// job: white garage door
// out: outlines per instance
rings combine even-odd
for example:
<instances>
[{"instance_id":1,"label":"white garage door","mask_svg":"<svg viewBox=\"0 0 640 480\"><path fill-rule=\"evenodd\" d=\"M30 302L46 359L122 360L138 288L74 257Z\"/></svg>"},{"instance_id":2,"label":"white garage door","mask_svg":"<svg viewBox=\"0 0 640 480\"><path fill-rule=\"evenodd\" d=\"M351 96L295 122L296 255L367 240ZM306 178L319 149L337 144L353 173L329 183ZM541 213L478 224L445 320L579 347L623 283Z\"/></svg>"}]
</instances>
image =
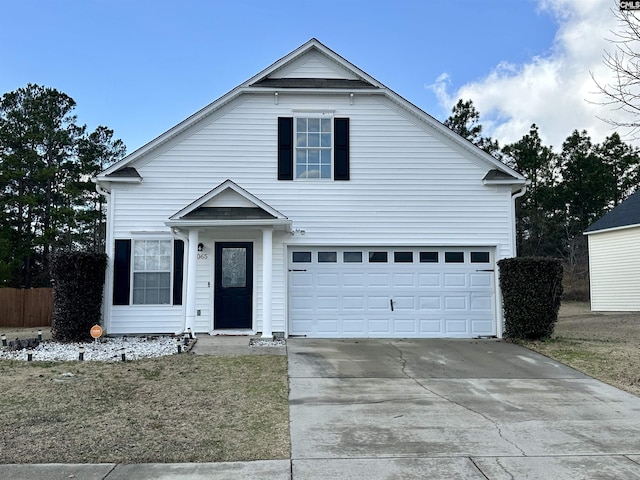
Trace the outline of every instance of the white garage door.
<instances>
[{"instance_id":1,"label":"white garage door","mask_svg":"<svg viewBox=\"0 0 640 480\"><path fill-rule=\"evenodd\" d=\"M494 251L490 248L297 248L288 251L289 263L289 334L333 338L358 337L435 337L460 337L496 336L496 320L494 274Z\"/></svg>"}]
</instances>

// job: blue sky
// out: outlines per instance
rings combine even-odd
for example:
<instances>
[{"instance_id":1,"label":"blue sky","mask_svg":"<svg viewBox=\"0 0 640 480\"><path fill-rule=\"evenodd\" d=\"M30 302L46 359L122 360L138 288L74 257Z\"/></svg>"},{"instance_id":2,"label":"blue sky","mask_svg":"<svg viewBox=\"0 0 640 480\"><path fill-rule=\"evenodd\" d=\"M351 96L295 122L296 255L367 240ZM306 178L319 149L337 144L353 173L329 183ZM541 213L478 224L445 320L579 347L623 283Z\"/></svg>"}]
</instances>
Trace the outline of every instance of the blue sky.
<instances>
[{"instance_id":1,"label":"blue sky","mask_svg":"<svg viewBox=\"0 0 640 480\"><path fill-rule=\"evenodd\" d=\"M544 118L554 118L553 110L558 103L554 98L539 97L538 116L513 109L513 105L531 103L530 85L538 82L524 77L528 68L542 67L558 58L566 65L570 40L562 40L564 32L583 21L609 14L614 0L333 0L315 1L201 0L0 0L3 23L0 32L0 94L33 83L53 87L76 99L78 121L92 129L101 124L109 127L133 151L315 36L320 41L416 105L443 121L448 116L452 103L465 93L486 117L486 129L503 143L521 138L534 120L545 133ZM556 145L575 128L589 128L578 114L548 129L547 137ZM599 44L584 42L586 48L595 50L589 62L602 55L602 37ZM504 127L517 115L518 123L509 130ZM491 96L496 87L510 95ZM584 74L588 76L590 65L584 65ZM520 80L525 91L517 93Z\"/></svg>"}]
</instances>

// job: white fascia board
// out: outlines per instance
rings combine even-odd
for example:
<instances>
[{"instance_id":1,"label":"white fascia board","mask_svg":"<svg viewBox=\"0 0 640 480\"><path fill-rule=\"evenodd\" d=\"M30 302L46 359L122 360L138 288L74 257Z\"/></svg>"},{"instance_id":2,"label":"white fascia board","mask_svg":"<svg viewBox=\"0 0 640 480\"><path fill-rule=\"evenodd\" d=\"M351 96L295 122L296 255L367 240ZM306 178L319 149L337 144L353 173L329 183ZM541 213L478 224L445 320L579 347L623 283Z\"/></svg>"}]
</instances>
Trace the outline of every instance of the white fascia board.
<instances>
[{"instance_id":1,"label":"white fascia board","mask_svg":"<svg viewBox=\"0 0 640 480\"><path fill-rule=\"evenodd\" d=\"M626 225L622 226L614 227L586 232L582 232L584 233L582 234L587 236L596 234L613 232L635 228L639 228L640 224L632 224L630 225Z\"/></svg>"},{"instance_id":2,"label":"white fascia board","mask_svg":"<svg viewBox=\"0 0 640 480\"><path fill-rule=\"evenodd\" d=\"M100 174L95 177L96 181L100 184L115 183L123 183L138 184L142 183L143 178L139 177L120 177L108 176L104 174Z\"/></svg>"},{"instance_id":3,"label":"white fascia board","mask_svg":"<svg viewBox=\"0 0 640 480\"><path fill-rule=\"evenodd\" d=\"M275 229L281 229L290 232L292 221L287 219L275 219L271 220L267 219L250 219L248 220L169 220L163 223L169 227L179 227L191 228L195 227L204 229L208 228L223 227L252 227L256 228L263 227L272 227Z\"/></svg>"}]
</instances>

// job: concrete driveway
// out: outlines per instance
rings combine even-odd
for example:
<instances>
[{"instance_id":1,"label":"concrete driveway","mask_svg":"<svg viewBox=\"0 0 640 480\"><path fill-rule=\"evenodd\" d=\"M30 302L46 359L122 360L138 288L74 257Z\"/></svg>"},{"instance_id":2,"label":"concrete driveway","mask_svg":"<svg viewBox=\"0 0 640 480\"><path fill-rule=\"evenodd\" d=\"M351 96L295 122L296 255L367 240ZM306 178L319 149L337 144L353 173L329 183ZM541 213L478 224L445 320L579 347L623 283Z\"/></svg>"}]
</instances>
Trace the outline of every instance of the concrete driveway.
<instances>
[{"instance_id":1,"label":"concrete driveway","mask_svg":"<svg viewBox=\"0 0 640 480\"><path fill-rule=\"evenodd\" d=\"M640 399L602 383L526 349L499 340L318 340L289 338L288 342L293 479L473 479L640 479Z\"/></svg>"}]
</instances>

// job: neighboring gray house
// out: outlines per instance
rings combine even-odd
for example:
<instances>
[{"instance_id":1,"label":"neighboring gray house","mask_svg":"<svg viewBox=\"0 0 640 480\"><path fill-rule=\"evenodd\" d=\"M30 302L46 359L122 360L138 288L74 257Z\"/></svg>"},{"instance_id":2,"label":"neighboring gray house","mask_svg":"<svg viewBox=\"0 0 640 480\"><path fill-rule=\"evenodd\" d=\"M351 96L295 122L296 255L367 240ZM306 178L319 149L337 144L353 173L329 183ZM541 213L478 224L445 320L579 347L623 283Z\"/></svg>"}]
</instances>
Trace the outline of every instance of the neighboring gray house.
<instances>
[{"instance_id":1,"label":"neighboring gray house","mask_svg":"<svg viewBox=\"0 0 640 480\"><path fill-rule=\"evenodd\" d=\"M502 336L503 322L495 262L515 255L514 197L524 193L525 178L467 141L328 48L314 38L97 176L98 189L108 198L107 245L109 260L104 310L105 329L110 334L183 332L188 327L196 332L271 335L275 332L312 337L455 337Z\"/></svg>"},{"instance_id":2,"label":"neighboring gray house","mask_svg":"<svg viewBox=\"0 0 640 480\"><path fill-rule=\"evenodd\" d=\"M592 311L640 311L640 190L630 196L624 201L586 229L584 233L588 236L591 306Z\"/></svg>"}]
</instances>

